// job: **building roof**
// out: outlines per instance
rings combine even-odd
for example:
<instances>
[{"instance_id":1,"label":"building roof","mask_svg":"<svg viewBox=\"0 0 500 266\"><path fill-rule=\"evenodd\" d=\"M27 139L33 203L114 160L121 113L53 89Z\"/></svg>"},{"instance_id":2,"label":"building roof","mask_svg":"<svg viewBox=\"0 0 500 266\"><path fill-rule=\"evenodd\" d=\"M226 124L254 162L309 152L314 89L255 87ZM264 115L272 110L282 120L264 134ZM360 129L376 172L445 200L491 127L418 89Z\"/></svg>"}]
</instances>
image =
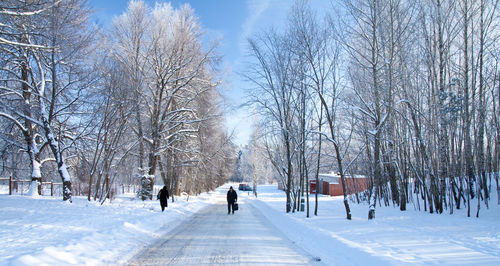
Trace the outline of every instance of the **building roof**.
<instances>
[{"instance_id":1,"label":"building roof","mask_svg":"<svg viewBox=\"0 0 500 266\"><path fill-rule=\"evenodd\" d=\"M320 173L318 176L319 180L327 182L333 184L340 184L340 175L332 172L333 173ZM356 175L350 176L352 175L346 175L346 178L367 178L367 176L363 175ZM313 179L312 179L313 181L315 180Z\"/></svg>"}]
</instances>

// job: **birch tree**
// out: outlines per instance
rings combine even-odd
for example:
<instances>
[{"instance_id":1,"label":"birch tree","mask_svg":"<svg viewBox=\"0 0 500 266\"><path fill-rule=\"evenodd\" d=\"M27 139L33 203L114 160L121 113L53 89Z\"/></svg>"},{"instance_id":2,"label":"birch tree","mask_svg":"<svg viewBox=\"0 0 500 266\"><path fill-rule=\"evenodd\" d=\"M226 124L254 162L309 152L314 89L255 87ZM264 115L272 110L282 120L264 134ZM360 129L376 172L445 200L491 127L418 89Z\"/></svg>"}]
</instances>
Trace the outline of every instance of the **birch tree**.
<instances>
[{"instance_id":1,"label":"birch tree","mask_svg":"<svg viewBox=\"0 0 500 266\"><path fill-rule=\"evenodd\" d=\"M391 93L382 89L381 70L384 59L381 52L380 31L381 25L385 23L382 16L384 4L376 0L371 1L346 1L345 6L349 16L355 22L352 24L344 24L349 42L343 42L357 65L357 73L349 74L356 79L353 84L360 101L359 109L363 115L369 122L370 129L366 128L366 133L367 143L373 143L371 149L366 150L373 153L368 157L372 159L371 165L373 180L373 187L371 191L369 212L367 217L371 219L375 218L375 209L377 198L381 191L380 189L383 184L383 170L381 153L382 145L383 129L389 117L391 106L384 105L384 93Z\"/></svg>"},{"instance_id":2,"label":"birch tree","mask_svg":"<svg viewBox=\"0 0 500 266\"><path fill-rule=\"evenodd\" d=\"M337 110L338 106L339 84L337 73L339 60L337 43L332 40L328 31L324 29L318 24L316 16L304 2L298 2L296 6L292 9L292 34L296 39L296 52L305 58L305 63L307 67L306 77L311 80L312 85L312 89L317 95L324 111L329 131L329 135L326 139L331 141L334 147L338 170L340 174L344 197L344 205L346 212L346 218L351 220L351 214L347 196L346 181L346 176L343 161L343 155L341 151L341 144L337 137L339 133L336 122Z\"/></svg>"}]
</instances>

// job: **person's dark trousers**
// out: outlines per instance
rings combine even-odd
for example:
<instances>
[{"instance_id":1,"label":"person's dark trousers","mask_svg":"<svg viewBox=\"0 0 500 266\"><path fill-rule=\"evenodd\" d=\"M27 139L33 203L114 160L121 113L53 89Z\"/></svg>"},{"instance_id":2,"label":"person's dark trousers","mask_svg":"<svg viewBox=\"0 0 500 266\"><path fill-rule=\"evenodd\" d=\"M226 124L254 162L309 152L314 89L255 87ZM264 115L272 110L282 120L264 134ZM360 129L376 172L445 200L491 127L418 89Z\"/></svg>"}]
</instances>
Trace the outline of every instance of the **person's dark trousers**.
<instances>
[{"instance_id":1,"label":"person's dark trousers","mask_svg":"<svg viewBox=\"0 0 500 266\"><path fill-rule=\"evenodd\" d=\"M234 215L234 207L232 203L228 203L228 214L232 213L231 212L231 210Z\"/></svg>"}]
</instances>

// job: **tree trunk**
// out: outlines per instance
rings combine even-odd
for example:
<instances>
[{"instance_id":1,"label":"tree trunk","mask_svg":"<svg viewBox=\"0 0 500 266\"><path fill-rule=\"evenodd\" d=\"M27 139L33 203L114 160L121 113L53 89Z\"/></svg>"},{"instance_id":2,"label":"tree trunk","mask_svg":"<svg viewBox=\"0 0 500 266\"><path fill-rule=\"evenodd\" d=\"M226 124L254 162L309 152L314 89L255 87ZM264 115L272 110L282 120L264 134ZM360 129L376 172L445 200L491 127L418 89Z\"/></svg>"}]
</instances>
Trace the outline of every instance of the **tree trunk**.
<instances>
[{"instance_id":1,"label":"tree trunk","mask_svg":"<svg viewBox=\"0 0 500 266\"><path fill-rule=\"evenodd\" d=\"M438 94L439 102L438 108L439 118L438 148L439 150L439 172L438 179L442 180L448 176L449 161L448 144L449 141L448 136L448 123L446 119L447 115L447 112L445 104L445 100L447 97L445 74L446 69L445 60L445 46L443 36L441 6L441 1L437 1L438 17L437 25L438 29L438 47L439 61L438 65L439 77L439 96ZM432 197L439 199L439 191L435 177L431 179L431 191ZM435 200L436 208L442 213L442 207L439 207L438 200ZM430 211L432 214L433 210L432 205L430 205ZM427 166L431 168L431 165ZM431 175L432 178L435 175Z\"/></svg>"},{"instance_id":2,"label":"tree trunk","mask_svg":"<svg viewBox=\"0 0 500 266\"><path fill-rule=\"evenodd\" d=\"M478 139L477 149L478 148L478 168L479 177L481 181L481 186L484 192L484 199L486 206L488 206L489 194L489 190L487 185L486 170L486 166L484 148L484 138L486 118L486 113L484 85L484 57L485 35L486 35L485 30L484 20L485 4L484 0L481 0L480 7L480 33L479 64L479 106L478 114L479 112L478 122L479 124L477 140Z\"/></svg>"},{"instance_id":3,"label":"tree trunk","mask_svg":"<svg viewBox=\"0 0 500 266\"><path fill-rule=\"evenodd\" d=\"M30 119L32 114L31 113L31 90L27 84L29 83L27 65L25 57L23 56L21 66L21 78L23 82L22 85L23 99L25 104L23 112L26 117L24 120L24 125L25 129L23 131L24 138L27 146L27 150L28 156L30 160L31 172L31 176L32 186L36 184L38 195L41 195L41 182L42 184L40 156L35 141L33 125Z\"/></svg>"},{"instance_id":4,"label":"tree trunk","mask_svg":"<svg viewBox=\"0 0 500 266\"><path fill-rule=\"evenodd\" d=\"M318 214L318 204L319 184L319 179L320 163L321 159L322 141L322 135L320 132L319 136L318 151L317 163L316 168L315 179L316 183L315 194L315 206L314 215L317 216ZM321 132L322 128L323 109L323 105L321 105L320 108L320 113L318 125L318 131Z\"/></svg>"},{"instance_id":5,"label":"tree trunk","mask_svg":"<svg viewBox=\"0 0 500 266\"><path fill-rule=\"evenodd\" d=\"M291 152L290 141L288 137L288 133L285 133L286 157L287 155L287 174L286 195L287 199L286 204L286 211L288 214L291 210L292 205L291 207L292 201L291 194L292 178L293 180L292 169L293 165L292 163Z\"/></svg>"},{"instance_id":6,"label":"tree trunk","mask_svg":"<svg viewBox=\"0 0 500 266\"><path fill-rule=\"evenodd\" d=\"M470 199L473 199L475 197L474 193L475 175L471 140L470 127L471 122L469 108L469 102L470 98L469 91L469 44L468 32L469 24L469 5L468 0L464 0L464 22L463 26L464 58L464 82L463 86L464 100L463 109L464 107L464 114L463 118L464 126L464 138L466 169L466 173L468 180L470 198L468 201L468 218L470 215Z\"/></svg>"},{"instance_id":7,"label":"tree trunk","mask_svg":"<svg viewBox=\"0 0 500 266\"><path fill-rule=\"evenodd\" d=\"M43 124L43 128L51 150L55 158L57 165L58 172L62 180L63 184L63 200L66 201L72 202L72 196L71 177L66 166L60 145L60 141L56 140L55 135L49 123L48 117L46 111L44 100L40 94L39 98L42 124Z\"/></svg>"}]
</instances>

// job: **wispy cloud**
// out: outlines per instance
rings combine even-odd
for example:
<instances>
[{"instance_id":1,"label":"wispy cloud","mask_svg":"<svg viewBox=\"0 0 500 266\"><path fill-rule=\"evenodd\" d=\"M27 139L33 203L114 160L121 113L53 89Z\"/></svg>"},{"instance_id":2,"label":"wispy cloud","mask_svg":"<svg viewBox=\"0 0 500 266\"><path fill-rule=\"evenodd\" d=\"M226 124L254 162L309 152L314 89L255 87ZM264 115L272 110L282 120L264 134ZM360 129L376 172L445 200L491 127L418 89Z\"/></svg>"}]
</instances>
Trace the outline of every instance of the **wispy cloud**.
<instances>
[{"instance_id":1,"label":"wispy cloud","mask_svg":"<svg viewBox=\"0 0 500 266\"><path fill-rule=\"evenodd\" d=\"M239 40L240 51L243 51L247 38L251 36L257 23L264 12L268 9L270 4L270 0L247 0L246 3L248 11L248 15L245 21L242 25L242 30L240 35Z\"/></svg>"}]
</instances>

